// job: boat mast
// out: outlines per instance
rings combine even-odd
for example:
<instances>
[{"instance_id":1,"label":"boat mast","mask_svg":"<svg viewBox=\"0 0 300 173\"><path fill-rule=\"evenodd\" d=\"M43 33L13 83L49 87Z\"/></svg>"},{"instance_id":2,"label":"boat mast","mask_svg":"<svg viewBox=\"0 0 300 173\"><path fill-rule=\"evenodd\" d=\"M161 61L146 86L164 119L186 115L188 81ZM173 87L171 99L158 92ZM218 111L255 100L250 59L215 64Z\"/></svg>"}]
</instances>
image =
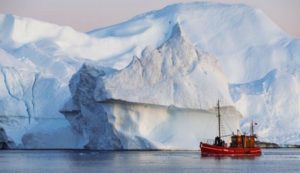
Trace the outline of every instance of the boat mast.
<instances>
[{"instance_id":1,"label":"boat mast","mask_svg":"<svg viewBox=\"0 0 300 173\"><path fill-rule=\"evenodd\" d=\"M253 119L251 122L250 130L250 134L251 136L254 135L254 128Z\"/></svg>"},{"instance_id":2,"label":"boat mast","mask_svg":"<svg viewBox=\"0 0 300 173\"><path fill-rule=\"evenodd\" d=\"M218 112L218 116L217 114L218 118L218 131L220 139L221 137L221 129L220 125L221 121L220 123L221 119L220 108L220 103L219 102L221 101L218 100L217 106Z\"/></svg>"}]
</instances>

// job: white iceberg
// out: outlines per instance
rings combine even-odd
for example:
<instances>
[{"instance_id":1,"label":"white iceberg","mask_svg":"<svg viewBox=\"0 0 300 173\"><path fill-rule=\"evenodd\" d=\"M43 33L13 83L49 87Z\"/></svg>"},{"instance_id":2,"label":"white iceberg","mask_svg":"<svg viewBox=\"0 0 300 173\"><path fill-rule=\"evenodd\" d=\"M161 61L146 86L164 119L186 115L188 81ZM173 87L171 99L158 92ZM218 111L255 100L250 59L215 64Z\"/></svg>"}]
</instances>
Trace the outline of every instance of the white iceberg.
<instances>
[{"instance_id":1,"label":"white iceberg","mask_svg":"<svg viewBox=\"0 0 300 173\"><path fill-rule=\"evenodd\" d=\"M228 89L228 83L224 74L220 71L215 58L205 53L197 51L189 41L187 41L178 24L173 27L171 38L158 48L153 50L145 49L141 58L134 57L131 63L125 68L119 71L96 68L84 65L78 73L74 75L70 83L72 98L62 111L73 127L86 136L88 140L87 148L96 149L197 149L200 141L217 135L217 120L214 108L218 99L221 99L222 103L228 107L223 107L223 121L227 123L223 133L230 134L238 129L241 116L232 106L231 98Z\"/></svg>"},{"instance_id":2,"label":"white iceberg","mask_svg":"<svg viewBox=\"0 0 300 173\"><path fill-rule=\"evenodd\" d=\"M194 91L198 87L188 89L189 85L179 84L180 89L172 97L167 97L172 90L162 90L163 97L152 95L144 104L157 102L157 97L163 101L163 106L172 105L176 107L184 107L205 109L213 105L217 96L223 96L225 106L233 106L244 115L241 125L242 129L247 130L248 122L253 119L259 123L256 129L261 140L279 143L299 143L300 117L299 95L300 40L290 36L277 26L261 11L245 5L197 2L193 3L171 5L163 9L142 14L120 24L91 31L87 33L80 33L69 27L64 27L35 20L12 15L0 15L0 124L19 147L33 146L28 137L22 143L22 137L27 133L33 134L42 131L50 136L58 131L67 136L71 130L75 137L60 146L67 148L81 148L88 139L84 134L78 134L59 111L71 96L68 87L69 81L73 74L77 72L84 63L102 66L101 70L107 72L122 70L130 64L133 57L150 57L151 51L160 47L171 37L174 26L178 23L186 38L200 53L207 52L215 57L220 71L224 72L219 79L216 73L207 73L218 79L201 85L210 85L217 81L223 84L229 82L218 94L214 92L216 88L211 88L201 91ZM108 98L125 98L129 101L142 101L140 95L147 99L153 88L142 87L138 98L132 95L126 95L124 91L133 91L128 83L124 89L111 86L113 80L120 81L121 73L108 80L104 86L106 91L113 91L113 95L97 93L97 101ZM196 97L189 101L183 100L198 92L207 98L207 101ZM174 78L174 85L169 81L157 83L157 87L164 85L175 88L178 83ZM48 146L48 142L40 141L40 145L35 145L36 148ZM48 131L42 125L51 126ZM150 81L158 80L150 77ZM68 129L65 133L61 129ZM138 63L138 59L132 62ZM146 78L141 82L147 82Z\"/></svg>"}]
</instances>

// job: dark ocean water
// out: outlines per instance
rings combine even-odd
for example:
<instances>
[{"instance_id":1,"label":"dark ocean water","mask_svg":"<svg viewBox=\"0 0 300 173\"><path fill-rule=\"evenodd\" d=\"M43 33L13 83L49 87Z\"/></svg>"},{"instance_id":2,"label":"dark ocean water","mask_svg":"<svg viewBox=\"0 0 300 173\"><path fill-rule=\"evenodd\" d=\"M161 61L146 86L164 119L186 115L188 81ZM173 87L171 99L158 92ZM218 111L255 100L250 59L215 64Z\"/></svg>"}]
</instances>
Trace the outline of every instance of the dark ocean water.
<instances>
[{"instance_id":1,"label":"dark ocean water","mask_svg":"<svg viewBox=\"0 0 300 173\"><path fill-rule=\"evenodd\" d=\"M121 173L144 173L151 172L155 173L162 172L166 173L183 172L208 173L239 173L243 172L250 173L300 173L300 149L265 149L262 156L256 157L239 157L235 158L229 157L202 157L198 151L92 151L70 150L14 150L16 151L0 150L0 172L7 173L54 173L72 173L81 172L85 173L98 172L112 173L116 172Z\"/></svg>"}]
</instances>

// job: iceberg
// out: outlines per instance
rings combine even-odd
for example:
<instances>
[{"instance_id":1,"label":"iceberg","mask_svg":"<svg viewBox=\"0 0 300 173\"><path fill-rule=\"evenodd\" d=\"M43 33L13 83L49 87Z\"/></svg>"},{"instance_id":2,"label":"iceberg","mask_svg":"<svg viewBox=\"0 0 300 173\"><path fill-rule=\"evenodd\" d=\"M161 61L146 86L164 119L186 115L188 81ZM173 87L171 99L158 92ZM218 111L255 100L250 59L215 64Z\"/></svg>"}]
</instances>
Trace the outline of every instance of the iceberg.
<instances>
[{"instance_id":1,"label":"iceberg","mask_svg":"<svg viewBox=\"0 0 300 173\"><path fill-rule=\"evenodd\" d=\"M206 139L217 135L217 121L214 106L219 98L224 105L223 112L224 116L223 120L227 126L223 133L230 134L238 129L241 116L232 105L231 99L228 88L228 81L218 66L216 59L208 54L197 50L185 37L178 24L176 24L169 39L158 48L152 50L146 48L140 58L135 57L127 67L118 71L111 70L85 65L73 76L70 82L70 90L73 98L68 101L62 111L73 127L80 133L87 137L88 141L86 148L93 149L197 149L200 140Z\"/></svg>"},{"instance_id":2,"label":"iceberg","mask_svg":"<svg viewBox=\"0 0 300 173\"><path fill-rule=\"evenodd\" d=\"M121 120L119 125L112 119L118 114L114 111L135 110L146 115L142 110L148 108L152 115L161 107L161 115L175 124L172 120L184 121L173 117L177 113L169 113L183 111L208 112L213 117L212 110L219 96L225 109L230 107L231 113L240 112L244 117L240 124L242 131L248 129L248 122L254 120L258 122L257 131L260 140L285 144L296 144L300 142L299 89L300 82L299 71L300 40L286 33L269 19L261 10L240 4L229 4L202 2L170 5L162 9L141 14L125 22L104 28L96 29L86 33L79 32L67 26L60 26L28 18L12 15L0 15L0 125L5 131L8 137L20 148L93 148L130 148L181 148L195 148L178 143L173 134L166 136L151 136L149 131L131 129L137 132L130 135L130 129L119 131L125 128ZM108 104L109 100L113 101L106 111L112 113L103 123L109 126L106 133L111 135L110 144L100 142L103 137L97 139L97 133L91 133L93 125L89 126L76 119L81 117L82 111L86 119L88 109L81 105L85 97L93 99L92 104ZM170 47L187 48L178 53ZM195 120L201 131L205 130L203 124ZM93 80L85 86L80 80ZM90 89L84 92L75 91L79 88ZM193 135L197 129L193 127L189 133ZM55 136L62 142L53 143ZM191 145L197 140L190 137ZM178 57L172 60L164 56ZM235 131L239 125L228 131ZM214 138L212 131L208 138ZM128 75L137 77L132 80ZM128 118L131 114L122 116ZM202 133L197 135L201 139ZM79 74L86 76L81 78ZM77 102L74 96L78 97ZM65 115L61 114L60 109Z\"/></svg>"}]
</instances>

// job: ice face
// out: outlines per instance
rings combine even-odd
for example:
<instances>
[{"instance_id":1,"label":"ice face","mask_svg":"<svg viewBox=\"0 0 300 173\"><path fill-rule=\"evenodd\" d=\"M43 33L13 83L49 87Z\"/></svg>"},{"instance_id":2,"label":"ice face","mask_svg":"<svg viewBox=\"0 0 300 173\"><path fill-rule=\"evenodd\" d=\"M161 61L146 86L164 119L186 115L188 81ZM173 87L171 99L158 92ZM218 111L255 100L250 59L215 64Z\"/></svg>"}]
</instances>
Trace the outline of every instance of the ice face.
<instances>
[{"instance_id":1,"label":"ice face","mask_svg":"<svg viewBox=\"0 0 300 173\"><path fill-rule=\"evenodd\" d=\"M72 92L72 99L67 103L62 111L75 129L88 136L89 141L86 147L94 149L197 149L200 140L216 135L217 130L217 120L213 109L217 100L221 99L224 105L232 104L228 89L228 84L226 78L219 68L215 58L207 54L199 53L184 36L178 23L173 29L170 39L156 49L151 50L146 49L141 58L134 57L131 63L124 69L110 73L90 66L84 65L78 73L73 76L69 87ZM239 128L240 114L232 107L224 114L227 125L225 130L227 134ZM215 128L209 131L208 124Z\"/></svg>"}]
</instances>

